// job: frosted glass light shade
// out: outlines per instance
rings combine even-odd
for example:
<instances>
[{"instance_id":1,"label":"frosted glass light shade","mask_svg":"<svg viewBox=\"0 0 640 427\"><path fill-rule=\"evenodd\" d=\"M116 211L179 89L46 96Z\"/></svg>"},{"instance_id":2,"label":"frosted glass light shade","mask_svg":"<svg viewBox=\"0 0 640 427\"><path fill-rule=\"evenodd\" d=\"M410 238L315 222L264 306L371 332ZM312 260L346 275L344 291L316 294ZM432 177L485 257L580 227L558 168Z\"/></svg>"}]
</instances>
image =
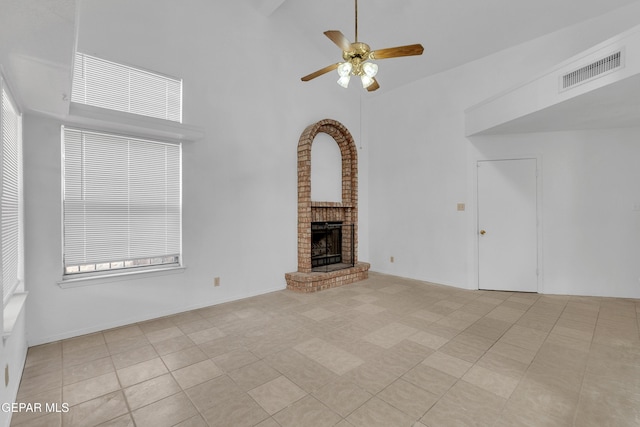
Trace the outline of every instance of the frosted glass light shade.
<instances>
[{"instance_id":1,"label":"frosted glass light shade","mask_svg":"<svg viewBox=\"0 0 640 427\"><path fill-rule=\"evenodd\" d=\"M339 85L345 88L348 88L348 85L350 80L350 76L348 75L344 76L341 76L339 80L337 82Z\"/></svg>"},{"instance_id":2,"label":"frosted glass light shade","mask_svg":"<svg viewBox=\"0 0 640 427\"><path fill-rule=\"evenodd\" d=\"M370 86L374 82L373 78L368 76L369 75L362 75L361 78L362 85L365 89Z\"/></svg>"},{"instance_id":3,"label":"frosted glass light shade","mask_svg":"<svg viewBox=\"0 0 640 427\"><path fill-rule=\"evenodd\" d=\"M373 78L377 74L378 70L378 65L374 63L368 62L367 62L362 65L362 69L367 76Z\"/></svg>"},{"instance_id":4,"label":"frosted glass light shade","mask_svg":"<svg viewBox=\"0 0 640 427\"><path fill-rule=\"evenodd\" d=\"M346 62L340 64L337 69L338 74L342 77L344 77L349 76L352 70L352 64L348 62Z\"/></svg>"}]
</instances>

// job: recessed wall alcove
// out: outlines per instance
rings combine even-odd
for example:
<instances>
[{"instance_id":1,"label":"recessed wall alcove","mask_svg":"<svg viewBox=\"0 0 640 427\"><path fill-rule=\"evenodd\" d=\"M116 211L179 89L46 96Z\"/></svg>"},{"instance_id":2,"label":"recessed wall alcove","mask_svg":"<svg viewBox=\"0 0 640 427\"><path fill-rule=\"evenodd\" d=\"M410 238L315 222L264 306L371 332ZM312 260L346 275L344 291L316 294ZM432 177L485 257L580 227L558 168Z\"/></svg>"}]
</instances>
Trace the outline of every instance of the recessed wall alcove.
<instances>
[{"instance_id":1,"label":"recessed wall alcove","mask_svg":"<svg viewBox=\"0 0 640 427\"><path fill-rule=\"evenodd\" d=\"M302 292L313 292L352 283L367 278L370 264L358 261L357 254L358 244L357 240L358 210L358 172L357 149L352 136L345 126L333 119L325 119L307 127L299 138L298 149L298 271L286 274L287 289ZM342 164L342 202L311 201L311 150L313 141L319 133L326 133L334 139L340 149ZM313 271L312 262L312 223L339 222L354 228L353 241L348 241L347 251L353 251L348 254L352 262L351 267L334 271L322 272Z\"/></svg>"}]
</instances>

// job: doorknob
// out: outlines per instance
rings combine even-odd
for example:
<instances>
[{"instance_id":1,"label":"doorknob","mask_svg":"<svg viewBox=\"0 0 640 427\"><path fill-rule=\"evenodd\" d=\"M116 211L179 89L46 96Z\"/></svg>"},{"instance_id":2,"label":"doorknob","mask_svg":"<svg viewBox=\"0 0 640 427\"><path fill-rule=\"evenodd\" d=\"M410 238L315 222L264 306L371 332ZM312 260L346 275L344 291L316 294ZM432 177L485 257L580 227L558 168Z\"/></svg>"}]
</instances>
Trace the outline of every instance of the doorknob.
<instances>
[{"instance_id":1,"label":"doorknob","mask_svg":"<svg viewBox=\"0 0 640 427\"><path fill-rule=\"evenodd\" d=\"M482 235L486 234L486 232L483 228L483 230L480 230L480 234Z\"/></svg>"}]
</instances>

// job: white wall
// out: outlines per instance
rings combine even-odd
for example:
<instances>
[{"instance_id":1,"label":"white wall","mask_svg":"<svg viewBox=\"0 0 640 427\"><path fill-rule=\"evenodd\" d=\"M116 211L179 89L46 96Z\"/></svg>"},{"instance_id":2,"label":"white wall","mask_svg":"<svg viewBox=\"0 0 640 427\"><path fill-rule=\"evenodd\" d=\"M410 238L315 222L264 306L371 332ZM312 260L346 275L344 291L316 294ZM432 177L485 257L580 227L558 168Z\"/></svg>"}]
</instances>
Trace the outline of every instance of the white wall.
<instances>
[{"instance_id":1,"label":"white wall","mask_svg":"<svg viewBox=\"0 0 640 427\"><path fill-rule=\"evenodd\" d=\"M370 258L372 270L466 288L477 288L476 218L474 168L475 160L484 156L542 155L543 161L543 292L550 293L640 297L640 268L636 261L640 253L639 214L630 210L640 197L636 186L640 175L630 159L640 154L639 129L465 138L464 110L495 94L529 79L571 56L637 24L640 2L598 18L428 78L375 98L364 107L364 139L370 142L369 183ZM457 203L466 203L466 212L456 211ZM423 55L428 61L428 48Z\"/></svg>"},{"instance_id":2,"label":"white wall","mask_svg":"<svg viewBox=\"0 0 640 427\"><path fill-rule=\"evenodd\" d=\"M322 80L302 84L299 77L313 70L300 69L295 57L304 47L284 29L288 26L275 14L268 18L245 2L213 2L205 0L116 0L108 1L87 0L82 2L78 50L184 78L184 123L202 127L206 135L203 140L183 144L183 251L186 268L185 273L64 289L55 284L61 277L60 121L28 114L25 121L26 262L30 297L28 303L28 341L32 345L185 310L285 288L284 273L297 270L297 145L301 132L309 125L327 117L340 121L359 139L359 94ZM366 209L361 210L360 258L367 259ZM360 151L361 180L367 173L367 156ZM368 205L361 185L360 206ZM221 278L221 286L213 288L213 277Z\"/></svg>"},{"instance_id":3,"label":"white wall","mask_svg":"<svg viewBox=\"0 0 640 427\"><path fill-rule=\"evenodd\" d=\"M0 388L0 404L15 402L22 374L27 350L25 320L26 319L24 308L17 319L11 334L6 340L2 340L2 349L0 353L0 364L3 384ZM12 413L0 410L0 425L9 427ZM4 386L4 368L8 366L9 374L9 382Z\"/></svg>"}]
</instances>

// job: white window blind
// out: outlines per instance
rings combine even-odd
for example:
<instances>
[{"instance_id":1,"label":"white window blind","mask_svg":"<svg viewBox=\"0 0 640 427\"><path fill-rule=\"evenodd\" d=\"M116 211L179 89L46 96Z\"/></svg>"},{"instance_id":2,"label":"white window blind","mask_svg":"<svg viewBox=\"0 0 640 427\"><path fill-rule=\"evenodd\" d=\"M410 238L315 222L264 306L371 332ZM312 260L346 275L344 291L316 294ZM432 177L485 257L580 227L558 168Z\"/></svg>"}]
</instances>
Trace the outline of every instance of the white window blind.
<instances>
[{"instance_id":1,"label":"white window blind","mask_svg":"<svg viewBox=\"0 0 640 427\"><path fill-rule=\"evenodd\" d=\"M21 282L22 278L23 253L22 188L22 119L9 94L1 77L0 84L2 90L1 109L0 114L2 142L1 154L2 160L1 165L2 169L1 174L2 182L0 188L1 225L2 273L3 303L7 302Z\"/></svg>"},{"instance_id":2,"label":"white window blind","mask_svg":"<svg viewBox=\"0 0 640 427\"><path fill-rule=\"evenodd\" d=\"M63 127L63 160L64 264L66 275L181 263L181 149L180 145L67 128Z\"/></svg>"},{"instance_id":3,"label":"white window blind","mask_svg":"<svg viewBox=\"0 0 640 427\"><path fill-rule=\"evenodd\" d=\"M182 122L182 84L181 80L144 70L116 63L81 53L76 51L71 102L79 103L178 122Z\"/></svg>"}]
</instances>

